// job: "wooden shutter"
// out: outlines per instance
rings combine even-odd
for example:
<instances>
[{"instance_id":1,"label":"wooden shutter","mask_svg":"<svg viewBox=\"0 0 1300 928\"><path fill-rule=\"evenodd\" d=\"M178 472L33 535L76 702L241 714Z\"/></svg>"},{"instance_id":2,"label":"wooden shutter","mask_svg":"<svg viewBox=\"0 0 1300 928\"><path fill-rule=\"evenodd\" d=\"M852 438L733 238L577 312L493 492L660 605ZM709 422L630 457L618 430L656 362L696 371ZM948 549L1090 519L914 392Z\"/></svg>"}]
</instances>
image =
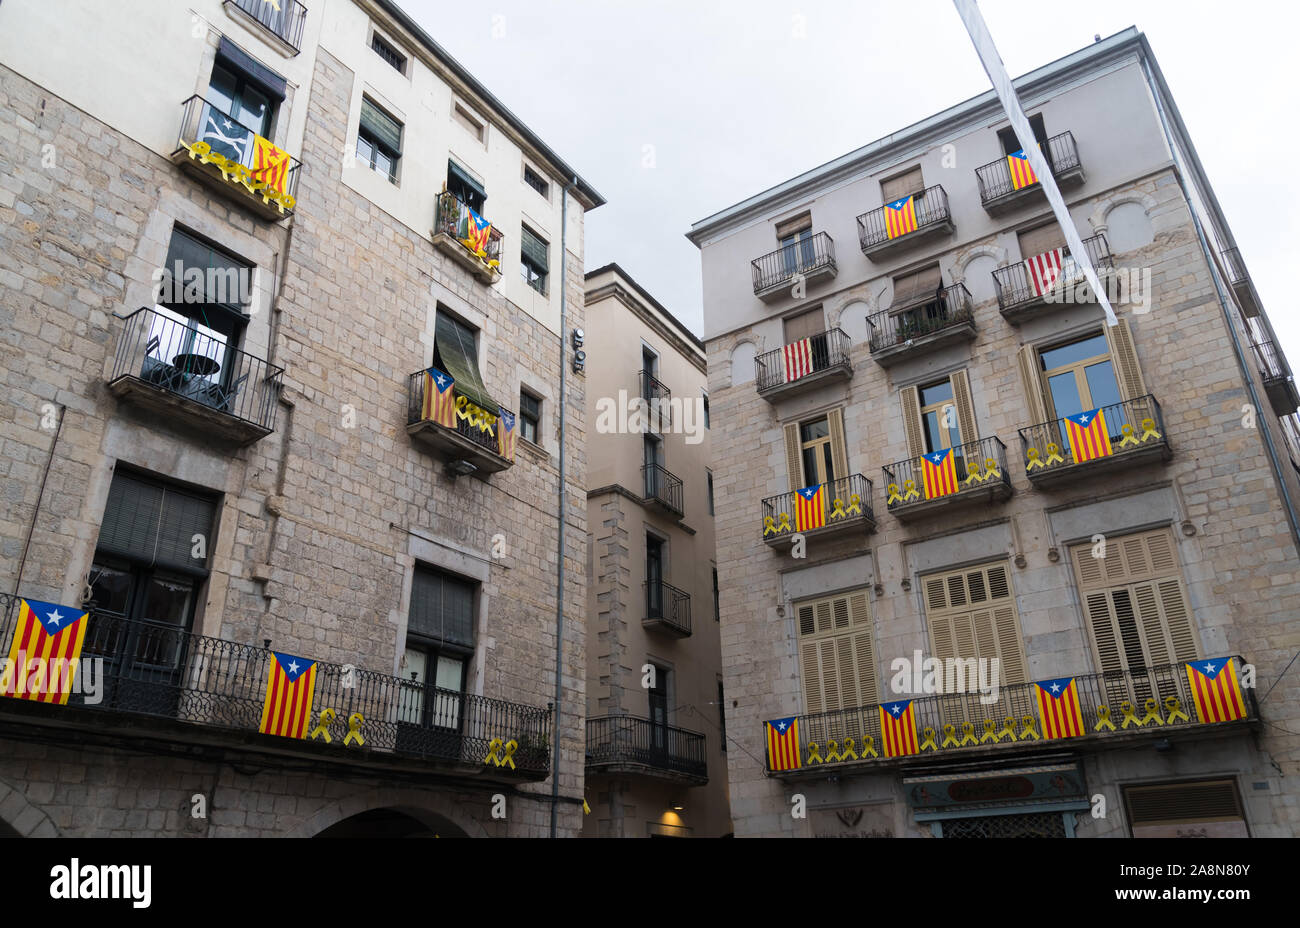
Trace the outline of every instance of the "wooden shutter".
<instances>
[{"instance_id":1,"label":"wooden shutter","mask_svg":"<svg viewBox=\"0 0 1300 928\"><path fill-rule=\"evenodd\" d=\"M1021 256L1027 258L1035 256L1056 248L1062 247L1066 244L1062 229L1058 223L1054 221L1018 234Z\"/></svg>"},{"instance_id":2,"label":"wooden shutter","mask_svg":"<svg viewBox=\"0 0 1300 928\"><path fill-rule=\"evenodd\" d=\"M802 458L799 426L797 422L784 425L784 433L787 462L787 472L790 490L793 491L801 488L805 485L802 480Z\"/></svg>"},{"instance_id":3,"label":"wooden shutter","mask_svg":"<svg viewBox=\"0 0 1300 928\"><path fill-rule=\"evenodd\" d=\"M1045 392L1045 386L1041 374L1039 357L1034 345L1023 345L1019 351L1019 364L1030 424L1039 424L1047 421L1049 417L1047 410L1049 406Z\"/></svg>"},{"instance_id":4,"label":"wooden shutter","mask_svg":"<svg viewBox=\"0 0 1300 928\"><path fill-rule=\"evenodd\" d=\"M1135 399L1147 394L1131 331L1127 320L1119 318L1117 326L1103 325L1111 353L1120 390L1125 400Z\"/></svg>"},{"instance_id":5,"label":"wooden shutter","mask_svg":"<svg viewBox=\"0 0 1300 928\"><path fill-rule=\"evenodd\" d=\"M940 267L936 264L905 275L894 278L894 293L891 306L902 306L921 299L932 297L942 280Z\"/></svg>"},{"instance_id":6,"label":"wooden shutter","mask_svg":"<svg viewBox=\"0 0 1300 928\"><path fill-rule=\"evenodd\" d=\"M933 652L938 659L999 659L1001 668L1000 686L1027 682L1028 673L1019 621L1006 563L1000 563L926 577L922 580L927 619L931 632Z\"/></svg>"},{"instance_id":7,"label":"wooden shutter","mask_svg":"<svg viewBox=\"0 0 1300 928\"><path fill-rule=\"evenodd\" d=\"M843 411L838 408L829 411L827 415L832 458L832 465L837 480L842 479L848 476L847 452L843 420Z\"/></svg>"},{"instance_id":8,"label":"wooden shutter","mask_svg":"<svg viewBox=\"0 0 1300 928\"><path fill-rule=\"evenodd\" d=\"M973 406L969 380L966 370L961 370L953 373L950 377L961 437L963 443L975 442L979 438Z\"/></svg>"},{"instance_id":9,"label":"wooden shutter","mask_svg":"<svg viewBox=\"0 0 1300 928\"><path fill-rule=\"evenodd\" d=\"M921 167L918 165L899 175L881 182L882 200L886 204L902 198L914 193L918 193L925 189Z\"/></svg>"},{"instance_id":10,"label":"wooden shutter","mask_svg":"<svg viewBox=\"0 0 1300 928\"><path fill-rule=\"evenodd\" d=\"M784 221L778 224L775 229L775 234L778 241L790 236L806 230L810 230L812 226L810 213L806 212L800 215Z\"/></svg>"},{"instance_id":11,"label":"wooden shutter","mask_svg":"<svg viewBox=\"0 0 1300 928\"><path fill-rule=\"evenodd\" d=\"M800 638L800 659L807 714L873 705L879 700L869 604L866 591L860 590L819 600L800 604L796 607ZM843 732L830 731L831 736L842 737Z\"/></svg>"},{"instance_id":12,"label":"wooden shutter","mask_svg":"<svg viewBox=\"0 0 1300 928\"><path fill-rule=\"evenodd\" d=\"M911 386L900 389L901 410L904 423L908 447L908 456L914 458L925 453L925 445L922 430L921 415L919 401L919 392L917 386Z\"/></svg>"},{"instance_id":13,"label":"wooden shutter","mask_svg":"<svg viewBox=\"0 0 1300 928\"><path fill-rule=\"evenodd\" d=\"M819 334L826 330L823 307L818 307L813 309L785 319L784 324L785 343L790 344L804 338Z\"/></svg>"}]
</instances>

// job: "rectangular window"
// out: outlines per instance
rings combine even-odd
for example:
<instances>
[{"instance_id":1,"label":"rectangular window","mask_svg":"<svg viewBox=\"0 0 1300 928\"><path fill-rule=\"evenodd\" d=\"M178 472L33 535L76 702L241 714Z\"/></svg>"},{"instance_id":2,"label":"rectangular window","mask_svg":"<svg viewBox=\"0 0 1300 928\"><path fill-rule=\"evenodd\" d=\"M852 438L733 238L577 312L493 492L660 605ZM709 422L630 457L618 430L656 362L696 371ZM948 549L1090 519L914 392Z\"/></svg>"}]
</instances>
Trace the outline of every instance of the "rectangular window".
<instances>
[{"instance_id":1,"label":"rectangular window","mask_svg":"<svg viewBox=\"0 0 1300 928\"><path fill-rule=\"evenodd\" d=\"M863 589L818 600L796 604L795 611L798 628L802 682L806 714L811 715L874 705L879 699L871 620L867 590ZM810 721L810 732L800 731L801 740L822 743L828 738L840 740L848 734L860 742L862 733L846 727L857 723L854 715L844 714Z\"/></svg>"},{"instance_id":2,"label":"rectangular window","mask_svg":"<svg viewBox=\"0 0 1300 928\"><path fill-rule=\"evenodd\" d=\"M549 184L541 175L525 164L523 171L523 178L525 183L536 191L542 196L549 199Z\"/></svg>"},{"instance_id":3,"label":"rectangular window","mask_svg":"<svg viewBox=\"0 0 1300 928\"><path fill-rule=\"evenodd\" d=\"M526 226L521 226L521 275L527 284L541 294L545 295L547 291L548 265L548 243Z\"/></svg>"},{"instance_id":4,"label":"rectangular window","mask_svg":"<svg viewBox=\"0 0 1300 928\"><path fill-rule=\"evenodd\" d=\"M707 429L711 428L710 419L710 413L709 398L707 393L704 393L702 397L702 406L704 427Z\"/></svg>"},{"instance_id":5,"label":"rectangular window","mask_svg":"<svg viewBox=\"0 0 1300 928\"><path fill-rule=\"evenodd\" d=\"M881 181L882 199L884 203L890 203L916 193L922 192L925 188L921 167L918 165L901 174L891 178Z\"/></svg>"},{"instance_id":6,"label":"rectangular window","mask_svg":"<svg viewBox=\"0 0 1300 928\"><path fill-rule=\"evenodd\" d=\"M1188 781L1127 786L1122 791L1133 837L1175 838L1244 838L1250 836L1236 782L1230 778L1214 780Z\"/></svg>"},{"instance_id":7,"label":"rectangular window","mask_svg":"<svg viewBox=\"0 0 1300 928\"><path fill-rule=\"evenodd\" d=\"M720 679L717 684L718 713L720 750L725 753L727 750L727 744L725 710L725 700L723 683Z\"/></svg>"},{"instance_id":8,"label":"rectangular window","mask_svg":"<svg viewBox=\"0 0 1300 928\"><path fill-rule=\"evenodd\" d=\"M486 198L486 191L484 186L465 169L453 161L449 160L446 183L446 189L460 201L468 206L476 212L480 213L484 210Z\"/></svg>"},{"instance_id":9,"label":"rectangular window","mask_svg":"<svg viewBox=\"0 0 1300 928\"><path fill-rule=\"evenodd\" d=\"M538 444L538 436L541 414L541 400L524 391L520 393L520 412L519 417L521 437L535 444Z\"/></svg>"},{"instance_id":10,"label":"rectangular window","mask_svg":"<svg viewBox=\"0 0 1300 928\"><path fill-rule=\"evenodd\" d=\"M375 104L368 97L363 97L357 140L357 158L368 165L371 169L387 177L391 182L396 183L398 164L401 156L402 124Z\"/></svg>"},{"instance_id":11,"label":"rectangular window","mask_svg":"<svg viewBox=\"0 0 1300 928\"><path fill-rule=\"evenodd\" d=\"M450 375L455 382L455 392L483 410L496 410L499 405L486 388L479 369L477 346L477 330L446 312L441 305L437 309L435 320L435 341L433 361L434 366Z\"/></svg>"},{"instance_id":12,"label":"rectangular window","mask_svg":"<svg viewBox=\"0 0 1300 928\"><path fill-rule=\"evenodd\" d=\"M714 515L714 484L712 471L708 471L706 475L707 483L708 511L710 515Z\"/></svg>"},{"instance_id":13,"label":"rectangular window","mask_svg":"<svg viewBox=\"0 0 1300 928\"><path fill-rule=\"evenodd\" d=\"M819 306L811 310L786 318L783 322L785 344L792 344L804 338L818 335L824 332L826 328L823 308Z\"/></svg>"},{"instance_id":14,"label":"rectangular window","mask_svg":"<svg viewBox=\"0 0 1300 928\"><path fill-rule=\"evenodd\" d=\"M720 621L720 593L717 567L712 567L712 584L713 600L715 621Z\"/></svg>"},{"instance_id":15,"label":"rectangular window","mask_svg":"<svg viewBox=\"0 0 1300 928\"><path fill-rule=\"evenodd\" d=\"M1022 149L1022 146L1016 135L1015 130L1009 127L998 131L998 137L1005 156ZM1042 114L1036 114L1029 117L1030 126L1036 141L1041 145L1047 138Z\"/></svg>"},{"instance_id":16,"label":"rectangular window","mask_svg":"<svg viewBox=\"0 0 1300 928\"><path fill-rule=\"evenodd\" d=\"M406 56L397 50L393 45L378 34L374 33L371 40L371 48L388 64L401 74L405 74L406 68Z\"/></svg>"},{"instance_id":17,"label":"rectangular window","mask_svg":"<svg viewBox=\"0 0 1300 928\"><path fill-rule=\"evenodd\" d=\"M476 584L422 565L417 565L413 577L406 643L403 664L404 687L399 708L399 721L426 727L457 729L460 724L467 667L474 648L474 608Z\"/></svg>"},{"instance_id":18,"label":"rectangular window","mask_svg":"<svg viewBox=\"0 0 1300 928\"><path fill-rule=\"evenodd\" d=\"M485 124L478 119L465 107L456 102L453 106L453 119L480 142L484 142L485 130Z\"/></svg>"}]
</instances>

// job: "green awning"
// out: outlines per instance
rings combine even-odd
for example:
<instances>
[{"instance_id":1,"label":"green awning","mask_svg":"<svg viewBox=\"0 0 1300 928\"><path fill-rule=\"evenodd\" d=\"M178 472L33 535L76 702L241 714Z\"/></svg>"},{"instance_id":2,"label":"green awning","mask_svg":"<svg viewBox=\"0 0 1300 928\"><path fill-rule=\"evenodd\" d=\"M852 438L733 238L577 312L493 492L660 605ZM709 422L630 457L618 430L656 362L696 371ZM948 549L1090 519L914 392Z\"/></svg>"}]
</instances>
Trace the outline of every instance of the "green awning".
<instances>
[{"instance_id":1,"label":"green awning","mask_svg":"<svg viewBox=\"0 0 1300 928\"><path fill-rule=\"evenodd\" d=\"M400 157L402 128L398 122L365 97L363 97L360 118L360 126L369 132L387 149L392 157Z\"/></svg>"},{"instance_id":2,"label":"green awning","mask_svg":"<svg viewBox=\"0 0 1300 928\"><path fill-rule=\"evenodd\" d=\"M499 405L489 394L479 373L473 336L449 316L439 312L437 316L435 335L435 350L445 370L455 380L455 389L458 395L463 395L472 403L493 415L497 414Z\"/></svg>"},{"instance_id":3,"label":"green awning","mask_svg":"<svg viewBox=\"0 0 1300 928\"><path fill-rule=\"evenodd\" d=\"M453 161L449 160L448 165L449 178L457 180L467 188L478 196L481 201L485 201L487 197L486 189L466 171Z\"/></svg>"}]
</instances>

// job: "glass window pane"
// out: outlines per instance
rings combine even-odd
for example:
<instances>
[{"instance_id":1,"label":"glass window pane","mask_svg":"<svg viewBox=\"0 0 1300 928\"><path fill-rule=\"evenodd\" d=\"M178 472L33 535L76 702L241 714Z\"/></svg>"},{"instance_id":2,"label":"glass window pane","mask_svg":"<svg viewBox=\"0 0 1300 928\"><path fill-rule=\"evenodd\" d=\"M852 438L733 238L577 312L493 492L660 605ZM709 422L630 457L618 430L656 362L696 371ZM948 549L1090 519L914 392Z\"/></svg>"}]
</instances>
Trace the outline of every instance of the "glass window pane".
<instances>
[{"instance_id":1,"label":"glass window pane","mask_svg":"<svg viewBox=\"0 0 1300 928\"><path fill-rule=\"evenodd\" d=\"M438 656L435 685L441 689L461 691L464 664L463 660L446 656Z\"/></svg>"},{"instance_id":2,"label":"glass window pane","mask_svg":"<svg viewBox=\"0 0 1300 928\"><path fill-rule=\"evenodd\" d=\"M1049 378L1049 387L1056 416L1061 417L1078 413L1082 411L1081 400L1074 371L1068 371Z\"/></svg>"},{"instance_id":3,"label":"glass window pane","mask_svg":"<svg viewBox=\"0 0 1300 928\"><path fill-rule=\"evenodd\" d=\"M373 163L373 147L369 141L362 136L358 136L357 141L357 155L359 159L365 161L368 165Z\"/></svg>"},{"instance_id":4,"label":"glass window pane","mask_svg":"<svg viewBox=\"0 0 1300 928\"><path fill-rule=\"evenodd\" d=\"M375 170L380 173L391 178L393 174L393 164L392 159L379 149L375 149L373 162Z\"/></svg>"},{"instance_id":5,"label":"glass window pane","mask_svg":"<svg viewBox=\"0 0 1300 928\"><path fill-rule=\"evenodd\" d=\"M427 681L427 656L424 651L411 648L406 648L403 672L404 679L422 683Z\"/></svg>"},{"instance_id":6,"label":"glass window pane","mask_svg":"<svg viewBox=\"0 0 1300 928\"><path fill-rule=\"evenodd\" d=\"M805 485L809 485L816 480L817 469L816 468L816 447L803 450L803 469Z\"/></svg>"},{"instance_id":7,"label":"glass window pane","mask_svg":"<svg viewBox=\"0 0 1300 928\"><path fill-rule=\"evenodd\" d=\"M920 404L923 408L939 403L951 401L953 397L951 381L946 379L937 383L921 387L919 391L920 399Z\"/></svg>"},{"instance_id":8,"label":"glass window pane","mask_svg":"<svg viewBox=\"0 0 1300 928\"><path fill-rule=\"evenodd\" d=\"M828 420L824 418L812 422L806 423L801 426L801 439L804 443L829 436L829 431Z\"/></svg>"},{"instance_id":9,"label":"glass window pane","mask_svg":"<svg viewBox=\"0 0 1300 928\"><path fill-rule=\"evenodd\" d=\"M1093 407L1102 407L1120 403L1121 399L1111 360L1087 366L1084 371L1087 380L1091 403Z\"/></svg>"},{"instance_id":10,"label":"glass window pane","mask_svg":"<svg viewBox=\"0 0 1300 928\"><path fill-rule=\"evenodd\" d=\"M109 612L119 615L125 615L128 609L132 577L128 572L95 564L91 572L93 596L92 607L97 611Z\"/></svg>"},{"instance_id":11,"label":"glass window pane","mask_svg":"<svg viewBox=\"0 0 1300 928\"><path fill-rule=\"evenodd\" d=\"M834 480L836 476L834 472L830 443L826 443L822 445L823 455L823 468L824 480L820 481L828 483Z\"/></svg>"},{"instance_id":12,"label":"glass window pane","mask_svg":"<svg viewBox=\"0 0 1300 928\"><path fill-rule=\"evenodd\" d=\"M932 411L923 414L923 426L925 435L926 451L942 450L945 446L939 428L938 413Z\"/></svg>"},{"instance_id":13,"label":"glass window pane","mask_svg":"<svg viewBox=\"0 0 1300 928\"><path fill-rule=\"evenodd\" d=\"M240 95L240 111L237 116L243 124L265 138L268 133L271 109L270 103L267 97L259 91L245 84Z\"/></svg>"},{"instance_id":14,"label":"glass window pane","mask_svg":"<svg viewBox=\"0 0 1300 928\"><path fill-rule=\"evenodd\" d=\"M234 100L238 85L238 81L235 75L220 66L216 65L213 70L208 93L206 98L212 105L228 114L233 110Z\"/></svg>"},{"instance_id":15,"label":"glass window pane","mask_svg":"<svg viewBox=\"0 0 1300 928\"><path fill-rule=\"evenodd\" d=\"M1040 356L1044 371L1049 371L1090 358L1108 354L1109 350L1104 334L1099 334L1087 338L1041 352Z\"/></svg>"}]
</instances>

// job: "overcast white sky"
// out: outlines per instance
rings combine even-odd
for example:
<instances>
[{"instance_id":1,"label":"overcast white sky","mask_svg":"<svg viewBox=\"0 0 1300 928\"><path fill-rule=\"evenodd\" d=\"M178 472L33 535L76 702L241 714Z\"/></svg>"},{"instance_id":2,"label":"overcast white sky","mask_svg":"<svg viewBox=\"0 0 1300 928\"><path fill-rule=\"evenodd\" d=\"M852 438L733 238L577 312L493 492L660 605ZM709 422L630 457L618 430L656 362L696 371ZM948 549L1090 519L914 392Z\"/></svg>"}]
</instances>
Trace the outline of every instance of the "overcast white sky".
<instances>
[{"instance_id":1,"label":"overcast white sky","mask_svg":"<svg viewBox=\"0 0 1300 928\"><path fill-rule=\"evenodd\" d=\"M492 0L476 7L437 0L399 0L406 10L609 201L587 218L586 259L588 270L615 260L686 325L700 332L702 315L699 253L683 236L694 221L989 88L988 82L950 0L794 0ZM1295 116L1300 74L1300 4L1239 0L1232 3L1099 0L1077 3L981 0L981 8L1010 73L1016 76L1133 24L1147 34L1286 352L1300 363L1300 316L1287 304L1300 200L1300 172L1291 169L1300 134ZM646 146L653 146L653 167L646 167Z\"/></svg>"}]
</instances>

